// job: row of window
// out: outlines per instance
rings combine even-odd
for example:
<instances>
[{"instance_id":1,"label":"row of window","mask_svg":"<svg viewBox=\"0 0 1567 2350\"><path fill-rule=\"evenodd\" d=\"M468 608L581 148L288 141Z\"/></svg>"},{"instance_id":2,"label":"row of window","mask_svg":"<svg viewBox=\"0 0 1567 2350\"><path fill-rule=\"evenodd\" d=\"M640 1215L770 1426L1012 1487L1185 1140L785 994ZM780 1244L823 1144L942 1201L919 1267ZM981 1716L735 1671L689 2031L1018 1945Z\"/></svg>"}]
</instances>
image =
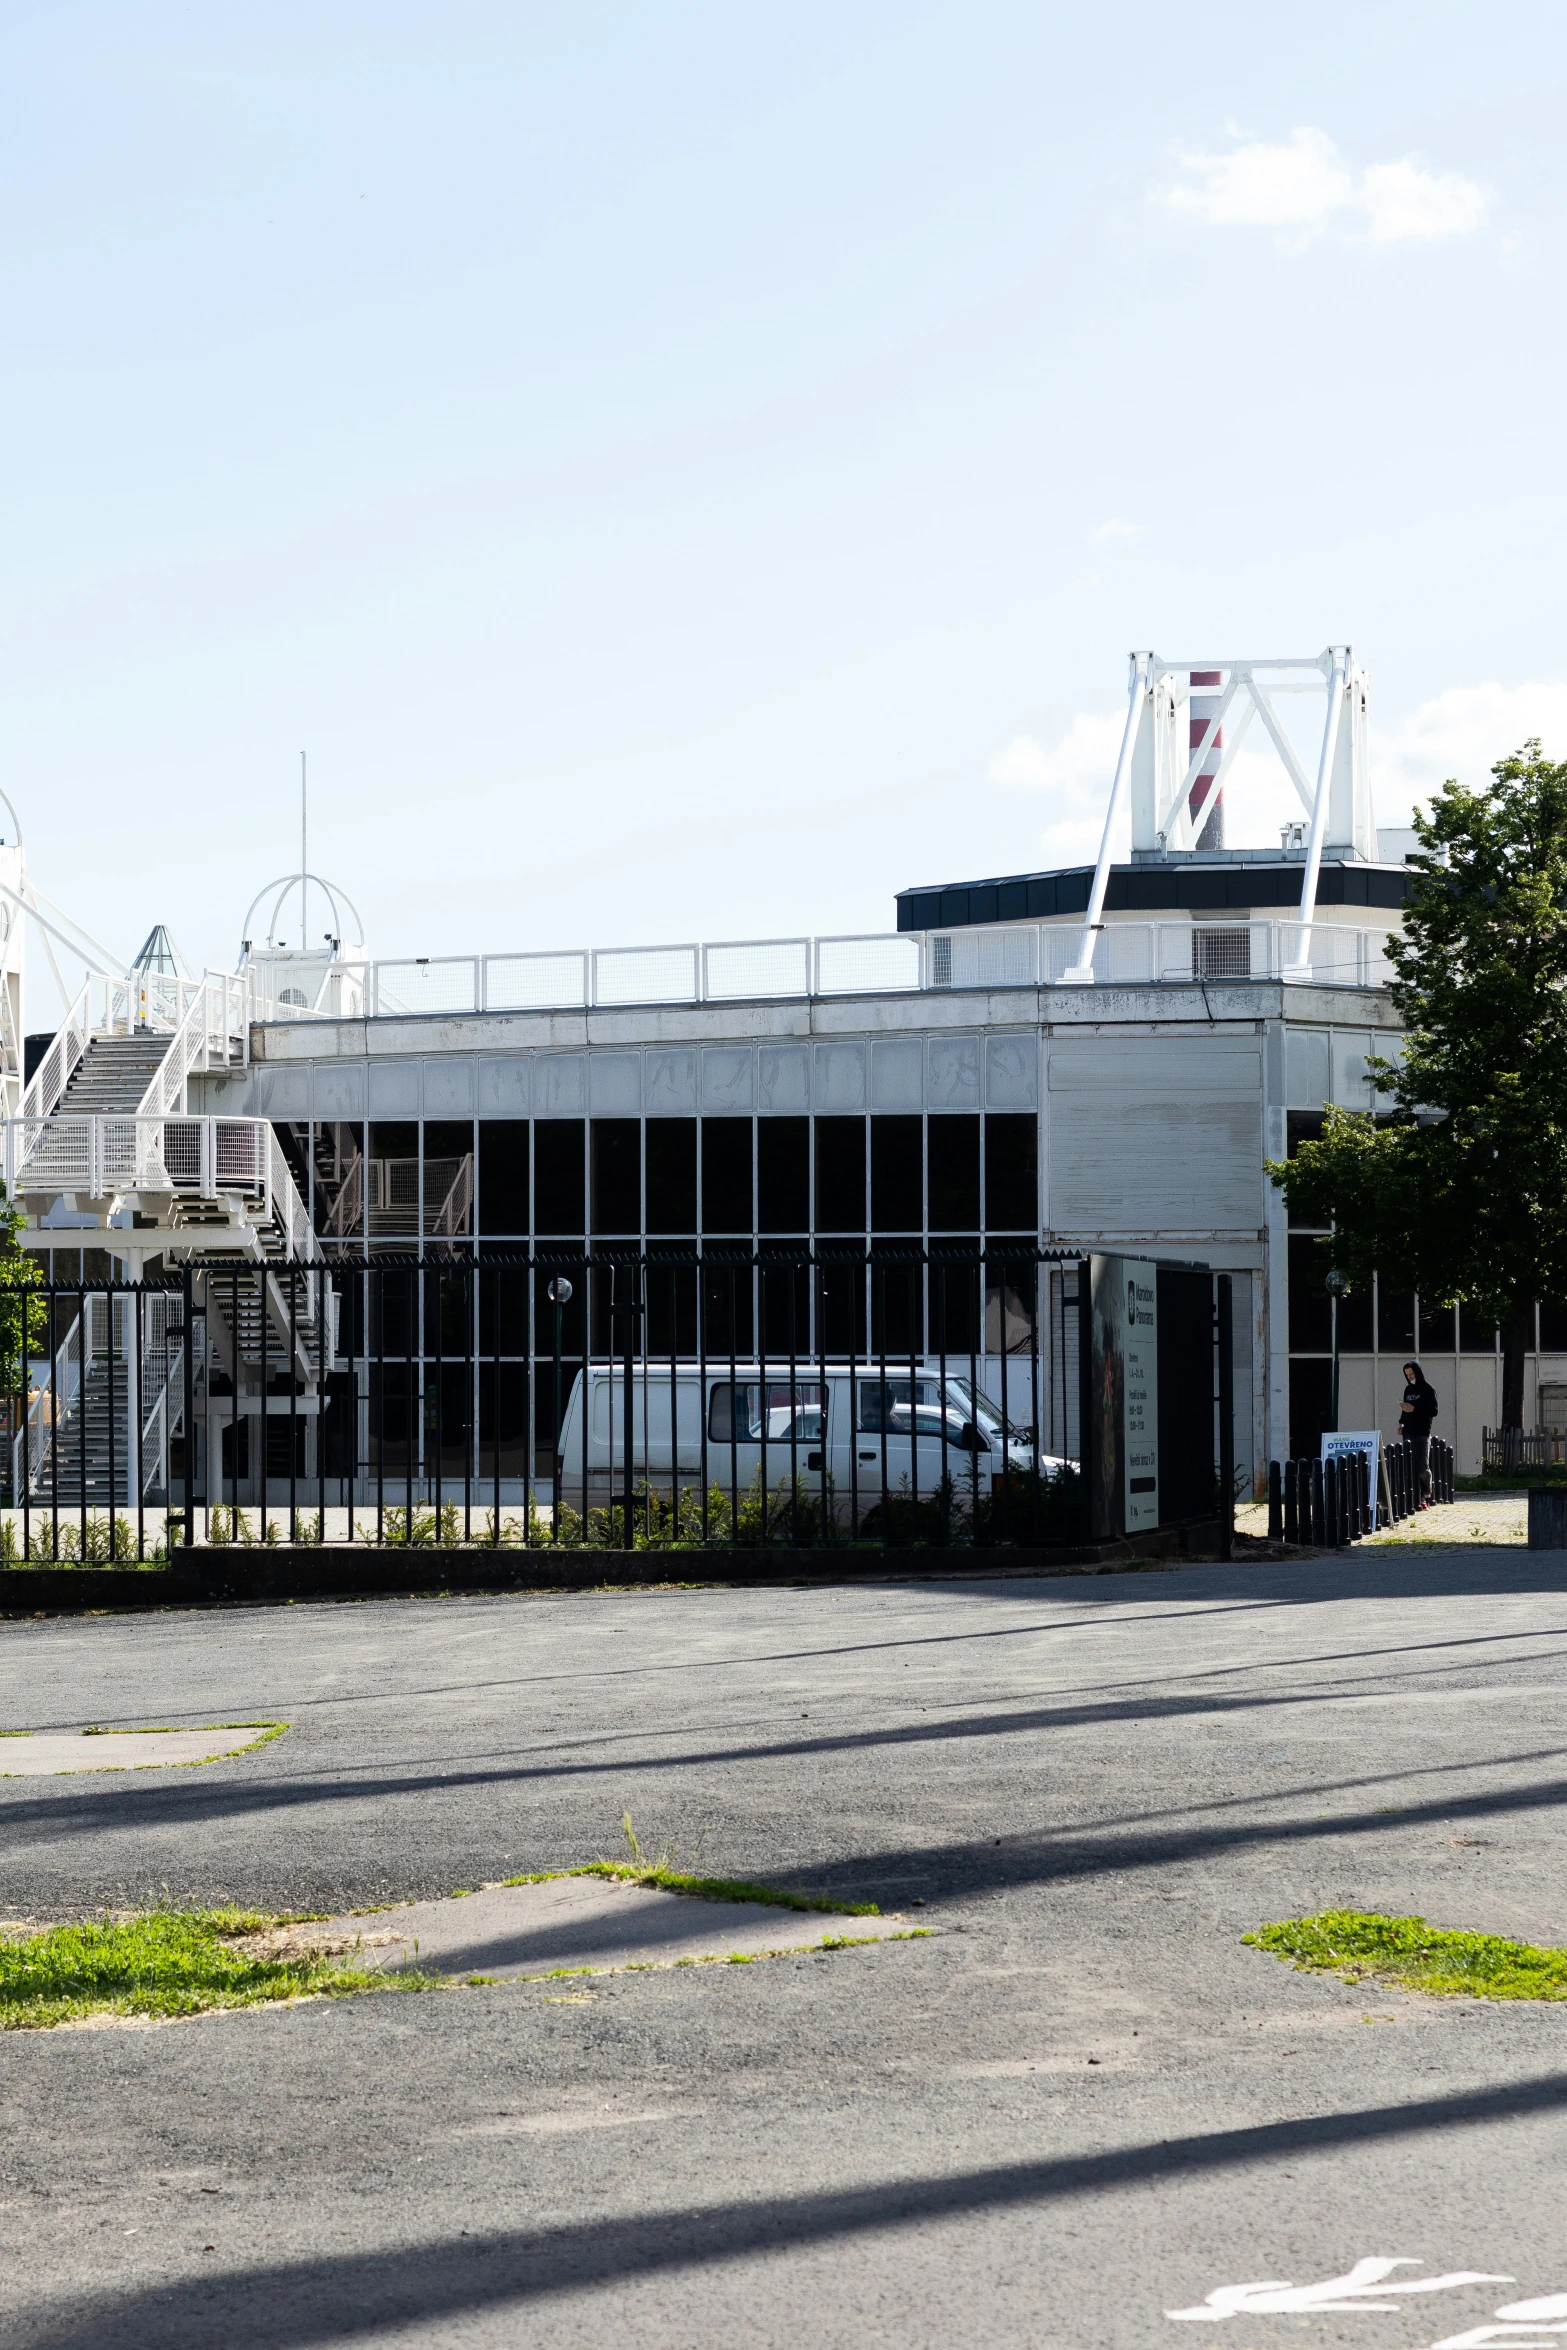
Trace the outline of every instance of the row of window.
<instances>
[{"instance_id":1,"label":"row of window","mask_svg":"<svg viewBox=\"0 0 1567 2350\"><path fill-rule=\"evenodd\" d=\"M1400 1358L1459 1353L1490 1357L1498 1350L1499 1336L1495 1326L1467 1307L1435 1307L1407 1292L1397 1291L1377 1280L1368 1294L1342 1296L1338 1311L1338 1340L1341 1354L1378 1352ZM1330 1259L1315 1238L1292 1232L1289 1242L1289 1349L1292 1355L1329 1354L1332 1344L1332 1313L1322 1280ZM1567 1303L1542 1302L1537 1309L1536 1351L1567 1353Z\"/></svg>"},{"instance_id":2,"label":"row of window","mask_svg":"<svg viewBox=\"0 0 1567 2350\"><path fill-rule=\"evenodd\" d=\"M1017 1231L1038 1230L1038 1122L1028 1114L872 1115L862 1116L290 1123L278 1126L280 1138L320 1236L341 1241L466 1237L654 1237Z\"/></svg>"}]
</instances>

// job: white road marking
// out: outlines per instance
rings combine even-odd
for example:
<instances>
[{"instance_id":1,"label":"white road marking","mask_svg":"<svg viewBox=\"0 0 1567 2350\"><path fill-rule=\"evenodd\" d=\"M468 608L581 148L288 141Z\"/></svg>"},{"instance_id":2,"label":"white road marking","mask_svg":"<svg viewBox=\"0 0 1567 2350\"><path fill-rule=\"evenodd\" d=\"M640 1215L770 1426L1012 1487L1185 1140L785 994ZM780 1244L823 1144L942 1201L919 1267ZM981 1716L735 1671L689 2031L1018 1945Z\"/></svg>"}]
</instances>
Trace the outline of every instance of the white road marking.
<instances>
[{"instance_id":1,"label":"white road marking","mask_svg":"<svg viewBox=\"0 0 1567 2350\"><path fill-rule=\"evenodd\" d=\"M1431 2278L1386 2282L1395 2268L1420 2265L1415 2259L1374 2257L1361 2258L1346 2275L1299 2287L1277 2279L1217 2288L1201 2305L1165 2313L1172 2321L1221 2322L1242 2313L1310 2311L1396 2313L1397 2303L1369 2297L1381 2293L1405 2295L1443 2291L1483 2282L1514 2282L1514 2278L1489 2272L1450 2272Z\"/></svg>"}]
</instances>

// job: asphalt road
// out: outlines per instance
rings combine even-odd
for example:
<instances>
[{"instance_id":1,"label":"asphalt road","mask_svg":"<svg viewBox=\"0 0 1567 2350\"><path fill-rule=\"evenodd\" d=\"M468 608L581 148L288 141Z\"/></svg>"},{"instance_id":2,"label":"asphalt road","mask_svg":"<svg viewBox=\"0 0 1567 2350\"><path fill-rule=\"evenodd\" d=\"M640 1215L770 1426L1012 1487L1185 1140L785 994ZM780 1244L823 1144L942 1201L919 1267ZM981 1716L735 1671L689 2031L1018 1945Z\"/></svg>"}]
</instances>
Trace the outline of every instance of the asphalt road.
<instances>
[{"instance_id":1,"label":"asphalt road","mask_svg":"<svg viewBox=\"0 0 1567 2350\"><path fill-rule=\"evenodd\" d=\"M1435 2001L1298 1974L1239 1940L1257 1922L1342 1903L1567 1942L1567 1558L1497 1550L1043 1582L405 1601L0 1625L0 1727L287 1720L286 1736L239 1759L193 1768L0 1782L0 1913L50 1919L158 1897L335 1911L616 1853L628 1810L643 1841L711 1869L922 1909L931 1938L760 1964L306 2004L154 2027L15 2033L0 2041L0 2343L36 2350L303 2350L303 2345L824 2346L1098 2350L1216 2338L1233 2350L1305 2343L1553 2342L1519 2306L1564 2296L1539 2322L1567 2329L1567 2006ZM1496 2279L1325 2307L1309 2291L1366 2259L1401 2260L1388 2285L1471 2271ZM1295 2287L1297 2305L1188 2323L1165 2314L1258 2279Z\"/></svg>"}]
</instances>

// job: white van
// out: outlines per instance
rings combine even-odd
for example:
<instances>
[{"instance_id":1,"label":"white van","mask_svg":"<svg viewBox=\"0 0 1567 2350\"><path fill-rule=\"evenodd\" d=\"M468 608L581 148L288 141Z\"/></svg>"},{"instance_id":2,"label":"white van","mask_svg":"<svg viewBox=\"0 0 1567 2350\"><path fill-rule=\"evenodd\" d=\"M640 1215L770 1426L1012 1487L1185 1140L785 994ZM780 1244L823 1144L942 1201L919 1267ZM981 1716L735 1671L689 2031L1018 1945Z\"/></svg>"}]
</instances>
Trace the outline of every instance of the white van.
<instances>
[{"instance_id":1,"label":"white van","mask_svg":"<svg viewBox=\"0 0 1567 2350\"><path fill-rule=\"evenodd\" d=\"M630 1366L632 1489L697 1493L704 1484L741 1500L760 1486L787 1495L797 1478L804 1494L820 1496L825 1478L835 1518L865 1524L887 1496L935 1495L945 1473L957 1495L987 1497L1002 1476L1030 1476L1035 1466L1035 1439L1015 1407L1006 1418L990 1397L961 1377L927 1364L882 1375L878 1367L796 1367L795 1373L755 1363L701 1367L665 1361ZM562 1420L558 1494L570 1509L601 1508L625 1492L627 1389L625 1367L605 1365L577 1373ZM1040 1475L1056 1474L1066 1463L1041 1454Z\"/></svg>"}]
</instances>

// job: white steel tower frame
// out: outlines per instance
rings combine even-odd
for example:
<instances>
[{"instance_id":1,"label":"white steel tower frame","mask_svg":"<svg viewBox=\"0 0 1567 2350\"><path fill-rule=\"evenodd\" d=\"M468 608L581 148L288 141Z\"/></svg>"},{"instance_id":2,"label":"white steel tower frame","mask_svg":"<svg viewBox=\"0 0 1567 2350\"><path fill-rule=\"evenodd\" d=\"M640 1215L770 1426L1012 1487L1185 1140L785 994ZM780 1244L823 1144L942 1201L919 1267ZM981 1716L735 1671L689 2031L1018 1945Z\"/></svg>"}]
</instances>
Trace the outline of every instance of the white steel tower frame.
<instances>
[{"instance_id":1,"label":"white steel tower frame","mask_svg":"<svg viewBox=\"0 0 1567 2350\"><path fill-rule=\"evenodd\" d=\"M1260 718L1304 809L1309 824L1300 905L1298 959L1307 964L1323 850L1372 862L1378 853L1369 775L1366 677L1348 645L1332 645L1316 656L1253 659L1189 658L1169 661L1150 651L1131 653L1127 715L1076 964L1062 974L1064 981L1091 984L1094 943L1102 922L1115 830L1123 799L1130 791L1133 850L1156 855L1194 853L1192 789L1199 776L1212 775L1212 787L1198 821L1217 798L1253 719ZM1274 707L1279 695L1325 692L1324 722L1315 780L1310 782ZM1194 672L1204 679L1219 673L1222 685L1197 689L1212 714L1200 731L1184 725ZM1223 745L1216 768L1208 762L1222 734Z\"/></svg>"}]
</instances>

